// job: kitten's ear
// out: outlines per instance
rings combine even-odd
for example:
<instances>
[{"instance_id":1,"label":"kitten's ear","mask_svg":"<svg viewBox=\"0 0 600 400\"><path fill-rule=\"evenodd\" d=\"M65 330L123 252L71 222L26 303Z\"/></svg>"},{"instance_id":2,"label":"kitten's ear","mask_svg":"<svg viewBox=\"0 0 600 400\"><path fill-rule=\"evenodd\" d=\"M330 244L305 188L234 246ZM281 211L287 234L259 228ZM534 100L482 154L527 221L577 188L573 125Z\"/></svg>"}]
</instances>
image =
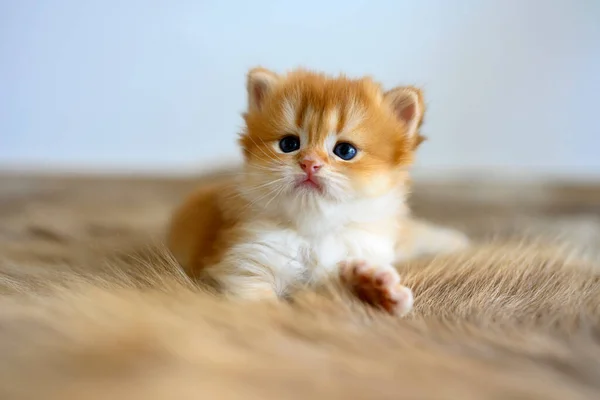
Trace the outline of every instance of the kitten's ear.
<instances>
[{"instance_id":1,"label":"kitten's ear","mask_svg":"<svg viewBox=\"0 0 600 400\"><path fill-rule=\"evenodd\" d=\"M262 108L265 98L273 89L279 81L280 77L272 71L258 67L250 70L247 77L248 107L249 111L257 111Z\"/></svg>"},{"instance_id":2,"label":"kitten's ear","mask_svg":"<svg viewBox=\"0 0 600 400\"><path fill-rule=\"evenodd\" d=\"M405 123L407 128L407 136L416 138L416 145L420 144L425 138L420 136L418 132L424 116L425 109L422 92L418 89L413 87L397 87L386 92L384 95L385 100L389 103L397 118Z\"/></svg>"}]
</instances>

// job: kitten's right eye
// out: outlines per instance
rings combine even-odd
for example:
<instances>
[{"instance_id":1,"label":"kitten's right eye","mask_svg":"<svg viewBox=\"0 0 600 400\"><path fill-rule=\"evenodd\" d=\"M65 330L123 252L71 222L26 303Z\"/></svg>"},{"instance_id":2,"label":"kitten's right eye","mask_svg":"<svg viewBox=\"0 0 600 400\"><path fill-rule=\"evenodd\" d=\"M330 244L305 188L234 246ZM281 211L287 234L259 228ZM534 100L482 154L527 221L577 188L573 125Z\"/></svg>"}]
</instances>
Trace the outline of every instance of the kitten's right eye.
<instances>
[{"instance_id":1,"label":"kitten's right eye","mask_svg":"<svg viewBox=\"0 0 600 400\"><path fill-rule=\"evenodd\" d=\"M298 137L296 136L290 135L285 137L280 140L279 145L280 149L285 153L289 153L298 150L300 147L300 141Z\"/></svg>"}]
</instances>

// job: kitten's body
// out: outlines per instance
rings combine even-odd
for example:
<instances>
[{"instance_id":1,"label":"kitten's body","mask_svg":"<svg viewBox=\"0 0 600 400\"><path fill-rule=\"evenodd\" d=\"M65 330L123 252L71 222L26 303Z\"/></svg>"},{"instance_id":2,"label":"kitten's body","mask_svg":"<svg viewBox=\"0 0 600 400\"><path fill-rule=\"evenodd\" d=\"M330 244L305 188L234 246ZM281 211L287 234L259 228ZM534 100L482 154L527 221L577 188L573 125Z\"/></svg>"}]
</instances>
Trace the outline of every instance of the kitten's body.
<instances>
[{"instance_id":1,"label":"kitten's body","mask_svg":"<svg viewBox=\"0 0 600 400\"><path fill-rule=\"evenodd\" d=\"M408 183L407 167L421 138L417 132L422 120L423 104L419 90L411 88L399 88L385 93L369 79L354 80L336 78L300 71L282 77L258 68L249 74L249 110L245 116L247 129L240 139L246 160L243 174L233 181L202 189L190 198L175 214L169 237L169 247L190 275L211 278L225 291L240 297L253 298L284 296L301 284L316 284L337 276L364 300L398 314L406 313L413 303L410 290L399 285L399 277L391 265L395 261L426 253L455 250L467 244L464 236L455 232L433 228L410 219L405 200ZM337 153L341 144L351 143L355 151L352 159L346 160ZM291 137L296 150L284 151L281 138Z\"/></svg>"}]
</instances>

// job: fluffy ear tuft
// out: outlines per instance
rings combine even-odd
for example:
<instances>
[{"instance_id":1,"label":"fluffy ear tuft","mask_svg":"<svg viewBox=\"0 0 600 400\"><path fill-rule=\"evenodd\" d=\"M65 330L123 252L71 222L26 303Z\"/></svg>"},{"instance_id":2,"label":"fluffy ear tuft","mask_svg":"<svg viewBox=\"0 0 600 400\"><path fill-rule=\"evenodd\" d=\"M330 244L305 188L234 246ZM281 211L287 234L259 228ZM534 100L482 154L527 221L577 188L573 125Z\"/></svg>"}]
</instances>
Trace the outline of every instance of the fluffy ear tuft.
<instances>
[{"instance_id":1,"label":"fluffy ear tuft","mask_svg":"<svg viewBox=\"0 0 600 400\"><path fill-rule=\"evenodd\" d=\"M398 119L404 122L407 128L407 135L410 137L416 137L417 145L425 139L418 134L419 128L423 119L425 108L421 90L413 87L398 87L385 92L384 97L393 109L394 113Z\"/></svg>"},{"instance_id":2,"label":"fluffy ear tuft","mask_svg":"<svg viewBox=\"0 0 600 400\"><path fill-rule=\"evenodd\" d=\"M278 75L271 71L261 67L257 67L250 70L247 77L248 107L249 111L257 111L261 109L264 103L265 98L273 89L280 79Z\"/></svg>"}]
</instances>

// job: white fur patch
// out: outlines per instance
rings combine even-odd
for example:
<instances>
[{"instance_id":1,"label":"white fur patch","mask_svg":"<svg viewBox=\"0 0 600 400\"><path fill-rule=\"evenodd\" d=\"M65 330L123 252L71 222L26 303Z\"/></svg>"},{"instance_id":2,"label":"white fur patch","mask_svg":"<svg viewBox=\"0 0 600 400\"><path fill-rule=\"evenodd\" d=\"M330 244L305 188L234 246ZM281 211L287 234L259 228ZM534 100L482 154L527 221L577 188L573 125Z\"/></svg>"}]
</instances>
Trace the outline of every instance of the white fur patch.
<instances>
[{"instance_id":1,"label":"white fur patch","mask_svg":"<svg viewBox=\"0 0 600 400\"><path fill-rule=\"evenodd\" d=\"M377 265L388 265L394 260L394 238L381 234L377 234L358 229L349 228L313 236L306 236L295 230L283 229L272 223L254 221L247 229L249 234L246 241L231 247L219 265L207 268L207 272L221 284L226 290L238 293L250 290L257 285L265 284L273 288L278 295L287 295L289 288L301 283L310 283L319 282L337 272L338 263L348 259L366 259Z\"/></svg>"},{"instance_id":2,"label":"white fur patch","mask_svg":"<svg viewBox=\"0 0 600 400\"><path fill-rule=\"evenodd\" d=\"M263 290L263 286L273 288L278 295L286 295L291 288L299 283L316 283L337 272L339 262L349 259L365 259L376 265L386 265L393 262L395 255L395 230L394 221L405 212L401 193L396 192L374 199L366 199L343 203L330 203L315 195L310 201L303 201L301 197L293 195L272 203L268 210L252 212L252 218L245 223L243 242L234 246L228 251L219 265L207 268L207 272L229 291L247 293ZM372 230L367 230L363 226L377 226Z\"/></svg>"}]
</instances>

